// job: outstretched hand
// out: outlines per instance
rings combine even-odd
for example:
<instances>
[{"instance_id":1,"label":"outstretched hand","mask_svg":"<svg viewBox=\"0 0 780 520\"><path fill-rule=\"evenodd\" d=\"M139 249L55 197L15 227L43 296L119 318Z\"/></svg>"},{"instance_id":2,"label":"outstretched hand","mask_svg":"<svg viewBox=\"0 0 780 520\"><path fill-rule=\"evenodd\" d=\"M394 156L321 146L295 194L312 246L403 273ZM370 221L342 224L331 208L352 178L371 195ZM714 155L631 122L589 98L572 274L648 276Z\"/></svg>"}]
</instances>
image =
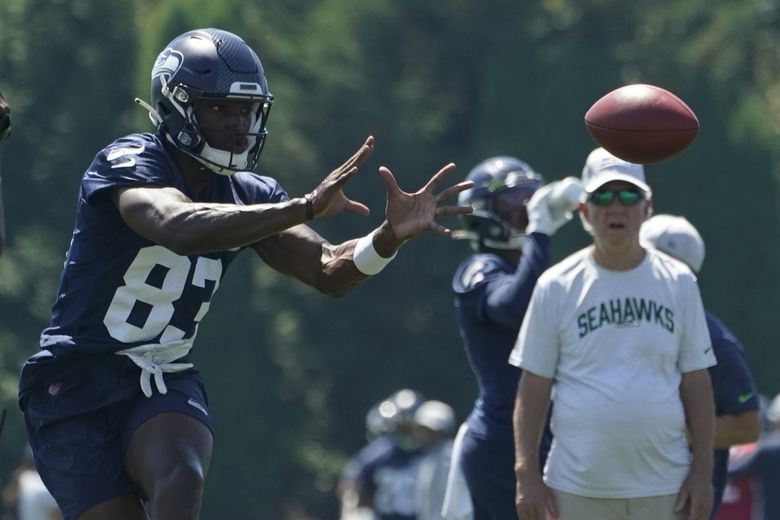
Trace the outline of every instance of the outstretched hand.
<instances>
[{"instance_id":1,"label":"outstretched hand","mask_svg":"<svg viewBox=\"0 0 780 520\"><path fill-rule=\"evenodd\" d=\"M412 193L407 193L400 189L394 176L388 168L380 166L379 171L387 190L386 219L396 239L400 242L404 242L425 231L430 230L447 235L451 234L451 230L441 225L435 221L435 217L471 213L472 207L450 206L441 206L440 202L472 187L474 182L466 181L453 185L437 194L435 192L444 179L455 170L455 165L451 163L441 168L419 191Z\"/></svg>"},{"instance_id":2,"label":"outstretched hand","mask_svg":"<svg viewBox=\"0 0 780 520\"><path fill-rule=\"evenodd\" d=\"M341 165L330 173L307 197L311 200L314 217L327 217L334 216L343 212L354 212L365 216L370 213L369 208L363 204L350 199L343 193L343 186L354 176L373 150L374 144L374 138L370 135L361 147L348 159Z\"/></svg>"}]
</instances>

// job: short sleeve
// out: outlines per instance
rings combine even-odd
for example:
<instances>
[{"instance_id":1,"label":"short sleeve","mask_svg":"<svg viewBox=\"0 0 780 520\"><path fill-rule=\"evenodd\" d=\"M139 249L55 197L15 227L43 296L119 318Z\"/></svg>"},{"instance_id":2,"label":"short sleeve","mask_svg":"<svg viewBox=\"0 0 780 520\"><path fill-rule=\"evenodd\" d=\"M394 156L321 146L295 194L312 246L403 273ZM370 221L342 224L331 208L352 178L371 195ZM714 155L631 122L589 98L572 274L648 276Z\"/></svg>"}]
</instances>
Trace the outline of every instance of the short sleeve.
<instances>
[{"instance_id":1,"label":"short sleeve","mask_svg":"<svg viewBox=\"0 0 780 520\"><path fill-rule=\"evenodd\" d=\"M173 174L174 168L170 156L164 149L161 143L150 134L133 134L117 140L102 150L97 154L82 180L83 194L90 203L97 194L109 189L133 186L150 185L177 186Z\"/></svg>"},{"instance_id":2,"label":"short sleeve","mask_svg":"<svg viewBox=\"0 0 780 520\"><path fill-rule=\"evenodd\" d=\"M522 323L517 340L509 358L509 363L524 370L546 378L553 378L556 373L560 348L559 337L555 318L556 314L553 296L551 292L553 288L552 284L541 279L534 289L528 309Z\"/></svg>"},{"instance_id":3,"label":"short sleeve","mask_svg":"<svg viewBox=\"0 0 780 520\"><path fill-rule=\"evenodd\" d=\"M710 368L710 372L714 394L717 415L737 415L754 410L758 410L759 405L755 382L749 369L744 354L738 344L732 342L723 337L712 340L717 360L717 365Z\"/></svg>"},{"instance_id":4,"label":"short sleeve","mask_svg":"<svg viewBox=\"0 0 780 520\"><path fill-rule=\"evenodd\" d=\"M707 368L716 364L716 360L707 326L705 314L698 286L693 276L688 274L680 276L679 281L681 292L680 308L682 313L681 328L681 345L678 366L681 372L685 373Z\"/></svg>"}]
</instances>

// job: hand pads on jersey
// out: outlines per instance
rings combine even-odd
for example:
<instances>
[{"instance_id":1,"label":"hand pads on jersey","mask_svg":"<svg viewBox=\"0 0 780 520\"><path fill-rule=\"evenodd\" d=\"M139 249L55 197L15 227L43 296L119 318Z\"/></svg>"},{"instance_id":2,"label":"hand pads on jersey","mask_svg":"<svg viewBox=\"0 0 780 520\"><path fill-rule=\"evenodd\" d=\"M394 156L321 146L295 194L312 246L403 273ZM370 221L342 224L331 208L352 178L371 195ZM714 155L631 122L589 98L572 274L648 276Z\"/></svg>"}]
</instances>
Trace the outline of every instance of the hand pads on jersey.
<instances>
[{"instance_id":1,"label":"hand pads on jersey","mask_svg":"<svg viewBox=\"0 0 780 520\"><path fill-rule=\"evenodd\" d=\"M529 223L526 229L527 234L538 232L551 236L562 226L572 218L572 212L577 208L583 189L581 182L577 178L570 177L560 181L553 182L538 189L527 204L527 210Z\"/></svg>"}]
</instances>

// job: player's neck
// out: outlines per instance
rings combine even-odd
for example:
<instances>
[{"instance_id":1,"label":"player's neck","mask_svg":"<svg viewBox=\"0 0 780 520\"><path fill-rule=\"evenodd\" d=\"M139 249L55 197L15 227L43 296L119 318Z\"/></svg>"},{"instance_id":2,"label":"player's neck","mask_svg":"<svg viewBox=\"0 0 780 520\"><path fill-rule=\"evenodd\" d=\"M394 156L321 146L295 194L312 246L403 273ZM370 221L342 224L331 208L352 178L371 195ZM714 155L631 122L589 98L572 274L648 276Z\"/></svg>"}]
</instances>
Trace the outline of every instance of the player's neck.
<instances>
[{"instance_id":1,"label":"player's neck","mask_svg":"<svg viewBox=\"0 0 780 520\"><path fill-rule=\"evenodd\" d=\"M200 194L202 190L212 182L217 174L216 174L196 159L177 149L173 148L171 151L175 161L180 171L191 191L196 197Z\"/></svg>"},{"instance_id":2,"label":"player's neck","mask_svg":"<svg viewBox=\"0 0 780 520\"><path fill-rule=\"evenodd\" d=\"M505 250L498 254L513 264L519 264L522 253L520 250Z\"/></svg>"},{"instance_id":3,"label":"player's neck","mask_svg":"<svg viewBox=\"0 0 780 520\"><path fill-rule=\"evenodd\" d=\"M494 254L503 258L511 263L518 264L522 255L522 250L512 250L489 248L485 247L481 249L481 252L485 252Z\"/></svg>"}]
</instances>

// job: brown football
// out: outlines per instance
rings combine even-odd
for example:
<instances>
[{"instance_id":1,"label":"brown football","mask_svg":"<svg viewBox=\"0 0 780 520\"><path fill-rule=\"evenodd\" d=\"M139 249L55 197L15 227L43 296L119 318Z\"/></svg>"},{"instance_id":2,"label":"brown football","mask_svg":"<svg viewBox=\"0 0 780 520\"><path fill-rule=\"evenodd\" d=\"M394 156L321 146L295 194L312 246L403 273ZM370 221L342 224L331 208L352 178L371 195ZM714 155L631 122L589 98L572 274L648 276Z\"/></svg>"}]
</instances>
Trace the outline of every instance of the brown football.
<instances>
[{"instance_id":1,"label":"brown football","mask_svg":"<svg viewBox=\"0 0 780 520\"><path fill-rule=\"evenodd\" d=\"M649 164L660 162L682 151L696 138L699 128L698 118L685 102L669 91L653 85L643 84L633 84L621 87L608 93L596 101L587 112L584 119L587 130L597 143L615 156L632 163Z\"/></svg>"}]
</instances>

